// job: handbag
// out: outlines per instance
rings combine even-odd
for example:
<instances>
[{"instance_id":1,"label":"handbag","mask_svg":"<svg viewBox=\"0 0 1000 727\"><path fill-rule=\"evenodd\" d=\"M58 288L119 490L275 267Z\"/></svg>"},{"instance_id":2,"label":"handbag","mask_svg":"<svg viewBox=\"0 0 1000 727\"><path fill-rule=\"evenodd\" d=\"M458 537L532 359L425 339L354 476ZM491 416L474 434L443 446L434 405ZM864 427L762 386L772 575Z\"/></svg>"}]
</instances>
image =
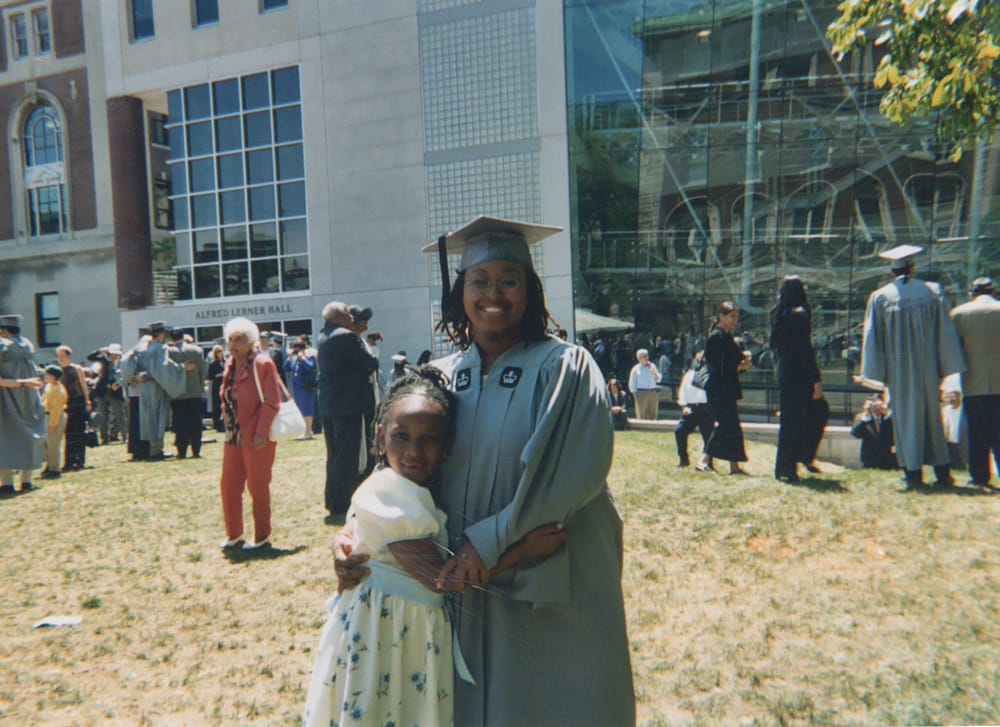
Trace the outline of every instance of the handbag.
<instances>
[{"instance_id":1,"label":"handbag","mask_svg":"<svg viewBox=\"0 0 1000 727\"><path fill-rule=\"evenodd\" d=\"M702 359L695 368L692 378L692 385L696 388L703 390L706 390L708 385L710 375L708 366L704 359Z\"/></svg>"},{"instance_id":2,"label":"handbag","mask_svg":"<svg viewBox=\"0 0 1000 727\"><path fill-rule=\"evenodd\" d=\"M305 421L294 400L289 394L283 383L278 376L278 382L283 399L280 403L278 413L272 422L268 435L269 441L278 442L303 436L306 432ZM255 360L252 364L253 373L261 404L265 401L258 375Z\"/></svg>"}]
</instances>

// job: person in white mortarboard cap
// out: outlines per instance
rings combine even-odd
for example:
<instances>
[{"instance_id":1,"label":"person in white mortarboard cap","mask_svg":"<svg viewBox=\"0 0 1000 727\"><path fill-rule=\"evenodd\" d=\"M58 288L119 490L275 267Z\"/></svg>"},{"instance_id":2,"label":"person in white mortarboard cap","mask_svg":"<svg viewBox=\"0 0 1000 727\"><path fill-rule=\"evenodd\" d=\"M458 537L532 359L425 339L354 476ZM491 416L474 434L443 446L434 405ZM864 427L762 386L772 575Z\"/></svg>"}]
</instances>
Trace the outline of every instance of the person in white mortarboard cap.
<instances>
[{"instance_id":1,"label":"person in white mortarboard cap","mask_svg":"<svg viewBox=\"0 0 1000 727\"><path fill-rule=\"evenodd\" d=\"M883 382L892 390L895 427L896 456L905 473L907 491L919 490L923 487L922 465L933 465L938 487L951 487L950 458L939 409L939 387L944 376L966 371L966 364L956 329L950 317L939 285L913 277L914 259L924 248L913 245L903 245L881 253L879 257L889 262L893 280L870 295L865 316L862 352L862 374L864 378Z\"/></svg>"},{"instance_id":2,"label":"person in white mortarboard cap","mask_svg":"<svg viewBox=\"0 0 1000 727\"><path fill-rule=\"evenodd\" d=\"M41 467L44 455L46 419L38 391L42 383L34 362L34 346L31 341L21 335L22 316L14 314L0 315L0 494L9 495L15 493L14 480L19 478L21 491L31 490L31 472Z\"/></svg>"},{"instance_id":3,"label":"person in white mortarboard cap","mask_svg":"<svg viewBox=\"0 0 1000 727\"><path fill-rule=\"evenodd\" d=\"M550 320L541 281L534 269L529 246L560 232L561 228L480 216L424 249L439 254L443 285L441 330L460 350L434 363L448 375L456 401L456 435L443 469L439 503L446 513L452 557L437 576L440 588L463 591L457 634L476 685L455 681L455 724L468 726L543 725L606 726L635 724L635 706L622 592L622 522L605 483L612 457L613 425L603 374L586 350L545 333ZM534 528L553 523L553 538L566 542L550 556L499 576L485 585L487 574L503 552ZM339 551L336 570L344 588L357 582L356 563ZM461 254L458 276L451 288L447 254Z\"/></svg>"}]
</instances>

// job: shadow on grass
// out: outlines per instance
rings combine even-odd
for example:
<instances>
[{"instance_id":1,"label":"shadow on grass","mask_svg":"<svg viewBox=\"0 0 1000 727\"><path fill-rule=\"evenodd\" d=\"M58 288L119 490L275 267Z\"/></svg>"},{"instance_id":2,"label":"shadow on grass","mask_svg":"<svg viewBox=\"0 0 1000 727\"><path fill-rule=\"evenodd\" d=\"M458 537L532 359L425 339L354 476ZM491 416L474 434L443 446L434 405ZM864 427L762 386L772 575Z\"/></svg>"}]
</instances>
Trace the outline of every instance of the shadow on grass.
<instances>
[{"instance_id":1,"label":"shadow on grass","mask_svg":"<svg viewBox=\"0 0 1000 727\"><path fill-rule=\"evenodd\" d=\"M957 485L949 487L926 486L921 490L922 494L939 496L948 495L964 497L972 497L979 496L990 497L1000 495L1000 491L990 488L982 488L978 486L964 486Z\"/></svg>"},{"instance_id":2,"label":"shadow on grass","mask_svg":"<svg viewBox=\"0 0 1000 727\"><path fill-rule=\"evenodd\" d=\"M223 552L224 558L230 562L236 564L254 561L274 560L280 558L296 554L305 550L306 546L301 545L290 549L276 548L272 546L268 547L264 547L252 550L246 550L234 548L226 549Z\"/></svg>"},{"instance_id":3,"label":"shadow on grass","mask_svg":"<svg viewBox=\"0 0 1000 727\"><path fill-rule=\"evenodd\" d=\"M793 485L819 492L850 493L850 491L844 485L842 480L835 480L812 477L804 477Z\"/></svg>"}]
</instances>

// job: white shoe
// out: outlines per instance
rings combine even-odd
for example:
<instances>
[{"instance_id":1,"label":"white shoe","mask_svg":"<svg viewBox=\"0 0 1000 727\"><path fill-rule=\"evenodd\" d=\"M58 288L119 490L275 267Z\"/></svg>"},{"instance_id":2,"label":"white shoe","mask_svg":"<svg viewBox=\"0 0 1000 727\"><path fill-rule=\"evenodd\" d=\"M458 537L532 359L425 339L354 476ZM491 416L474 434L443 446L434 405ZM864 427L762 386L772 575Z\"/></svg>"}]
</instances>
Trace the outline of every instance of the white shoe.
<instances>
[{"instance_id":1,"label":"white shoe","mask_svg":"<svg viewBox=\"0 0 1000 727\"><path fill-rule=\"evenodd\" d=\"M230 540L226 540L220 543L220 548L224 550L226 549L237 548L244 544L245 541L243 536L241 535L236 538Z\"/></svg>"},{"instance_id":2,"label":"white shoe","mask_svg":"<svg viewBox=\"0 0 1000 727\"><path fill-rule=\"evenodd\" d=\"M271 543L270 535L268 537L258 542L252 543L245 543L242 548L245 551L250 551L259 549L267 547L270 547Z\"/></svg>"}]
</instances>

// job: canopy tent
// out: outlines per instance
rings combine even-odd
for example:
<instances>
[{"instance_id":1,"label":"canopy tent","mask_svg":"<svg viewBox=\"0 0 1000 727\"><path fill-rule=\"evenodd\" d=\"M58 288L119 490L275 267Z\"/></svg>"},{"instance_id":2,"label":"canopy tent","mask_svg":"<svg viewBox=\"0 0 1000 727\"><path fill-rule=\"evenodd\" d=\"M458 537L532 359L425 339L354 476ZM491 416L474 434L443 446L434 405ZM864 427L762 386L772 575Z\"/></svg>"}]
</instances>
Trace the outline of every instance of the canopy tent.
<instances>
[{"instance_id":1,"label":"canopy tent","mask_svg":"<svg viewBox=\"0 0 1000 727\"><path fill-rule=\"evenodd\" d=\"M634 328L634 324L626 321L596 314L589 310L578 308L575 311L575 329L577 334L601 331L622 331Z\"/></svg>"}]
</instances>

